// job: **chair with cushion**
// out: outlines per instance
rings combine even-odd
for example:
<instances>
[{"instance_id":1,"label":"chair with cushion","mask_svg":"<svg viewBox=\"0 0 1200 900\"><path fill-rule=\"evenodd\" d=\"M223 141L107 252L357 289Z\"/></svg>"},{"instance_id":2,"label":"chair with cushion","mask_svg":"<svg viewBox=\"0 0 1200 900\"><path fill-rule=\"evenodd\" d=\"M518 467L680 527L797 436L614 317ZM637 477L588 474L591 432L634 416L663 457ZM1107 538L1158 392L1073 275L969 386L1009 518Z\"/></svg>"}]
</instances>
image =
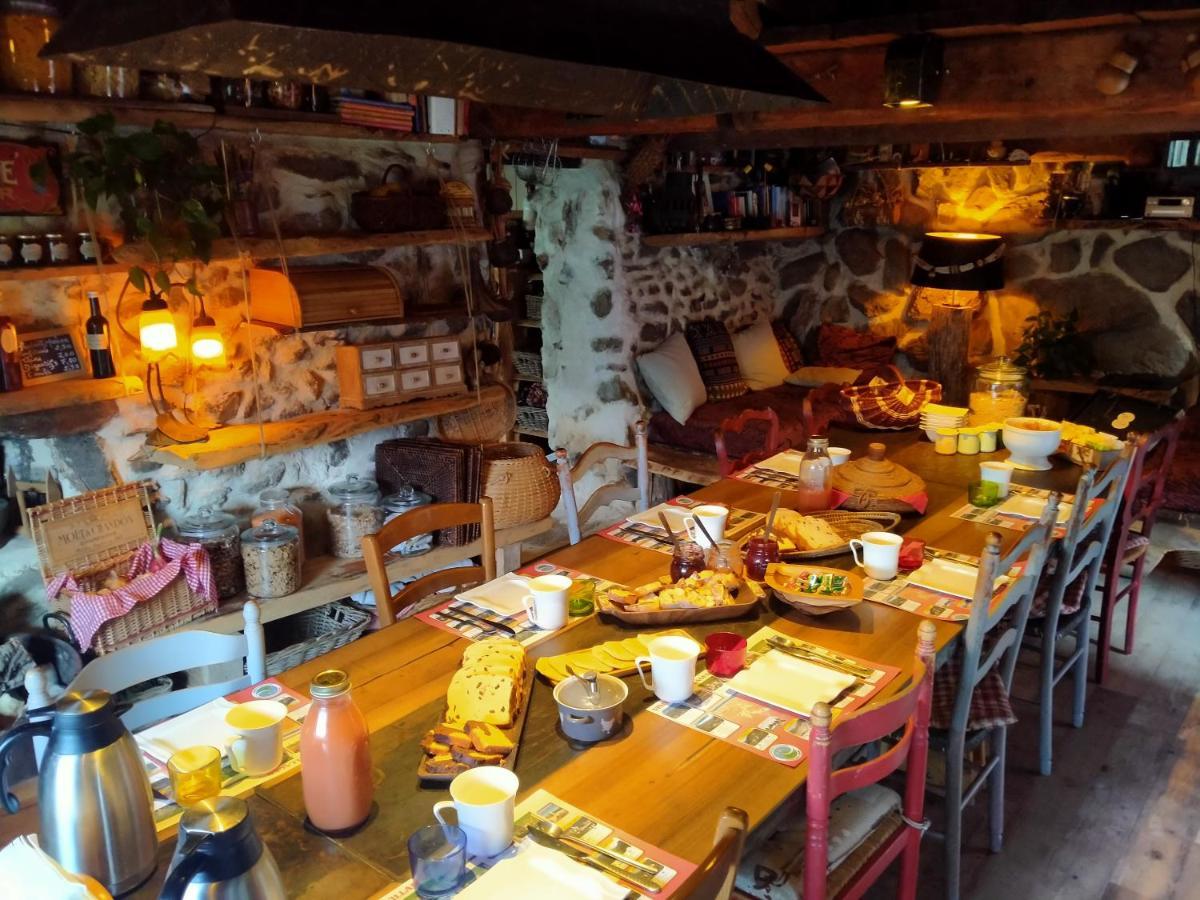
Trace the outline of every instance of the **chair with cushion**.
<instances>
[{"instance_id":1,"label":"chair with cushion","mask_svg":"<svg viewBox=\"0 0 1200 900\"><path fill-rule=\"evenodd\" d=\"M642 512L649 508L650 482L647 448L647 433L645 421L639 421L635 428L635 445L630 447L608 442L601 442L591 445L580 456L574 466L570 466L566 450L556 449L556 464L567 521L570 543L577 544L582 538L582 527L597 510L616 501L628 501L634 503L638 511ZM580 509L573 487L588 470L609 460L634 463L636 467L636 487L622 481L606 483L596 489ZM619 466L618 471L623 476L624 469Z\"/></svg>"},{"instance_id":2,"label":"chair with cushion","mask_svg":"<svg viewBox=\"0 0 1200 900\"><path fill-rule=\"evenodd\" d=\"M900 860L900 897L916 897L920 840L929 823L924 820L925 779L935 651L936 626L926 619L918 628L917 657L911 686L900 695L839 720L833 729L831 709L826 703L815 704L811 718L809 761L804 821L773 833L738 866L737 886L740 895L771 900L822 900L827 896L860 896L896 859ZM885 739L902 728L904 733L887 751L871 760L834 769L834 759L838 752ZM879 783L904 765L906 771L904 796Z\"/></svg>"},{"instance_id":3,"label":"chair with cushion","mask_svg":"<svg viewBox=\"0 0 1200 900\"><path fill-rule=\"evenodd\" d=\"M1115 649L1124 654L1132 653L1138 600L1153 528L1164 499L1166 481L1178 447L1182 421L1178 420L1149 435L1129 436L1135 445L1121 507L1104 555L1101 571L1103 578L1097 589L1101 594L1099 615L1093 617L1098 623L1095 680L1102 685L1107 675L1110 649ZM1123 600L1127 601L1124 643L1122 647L1111 647L1111 636L1116 607Z\"/></svg>"},{"instance_id":4,"label":"chair with cushion","mask_svg":"<svg viewBox=\"0 0 1200 900\"><path fill-rule=\"evenodd\" d=\"M133 730L188 711L217 698L258 683L266 677L265 644L258 603L248 600L243 606L244 634L221 634L197 630L181 630L119 649L94 659L83 668L66 689L71 691L104 690L114 694L145 681L189 671L189 687L137 700L121 717L127 728ZM236 671L235 676L222 681L192 682L192 671L203 667L227 667Z\"/></svg>"},{"instance_id":5,"label":"chair with cushion","mask_svg":"<svg viewBox=\"0 0 1200 900\"><path fill-rule=\"evenodd\" d=\"M781 439L779 418L772 408L743 410L739 415L724 420L714 432L713 439L716 450L720 475L725 478L734 472L774 455L785 447ZM736 436L735 451L731 453L727 438L731 440Z\"/></svg>"},{"instance_id":6,"label":"chair with cushion","mask_svg":"<svg viewBox=\"0 0 1200 900\"><path fill-rule=\"evenodd\" d=\"M413 603L430 595L451 589L464 589L496 578L496 542L492 501L486 496L479 503L436 503L412 509L387 522L377 533L363 538L364 559L381 626L391 625L399 612ZM447 528L469 525L480 525L482 544L480 565L454 567L430 573L402 586L397 592L393 593L387 569L387 551L398 544L417 536Z\"/></svg>"},{"instance_id":7,"label":"chair with cushion","mask_svg":"<svg viewBox=\"0 0 1200 900\"><path fill-rule=\"evenodd\" d=\"M680 887L677 896L691 900L728 900L733 894L734 881L748 829L748 816L743 810L729 806L722 813L718 821L712 848L697 868Z\"/></svg>"},{"instance_id":8,"label":"chair with cushion","mask_svg":"<svg viewBox=\"0 0 1200 900\"><path fill-rule=\"evenodd\" d=\"M1032 604L1029 630L1024 639L1025 645L1039 653L1039 766L1041 774L1049 775L1052 769L1054 688L1069 672L1073 674L1072 724L1076 729L1083 726L1087 688L1090 615L1090 601L1121 502L1133 451L1133 442L1128 442L1121 456L1102 473L1093 467L1085 469L1079 481L1064 534L1049 558ZM1074 640L1073 648L1064 658L1059 655L1058 646L1066 637Z\"/></svg>"}]
</instances>

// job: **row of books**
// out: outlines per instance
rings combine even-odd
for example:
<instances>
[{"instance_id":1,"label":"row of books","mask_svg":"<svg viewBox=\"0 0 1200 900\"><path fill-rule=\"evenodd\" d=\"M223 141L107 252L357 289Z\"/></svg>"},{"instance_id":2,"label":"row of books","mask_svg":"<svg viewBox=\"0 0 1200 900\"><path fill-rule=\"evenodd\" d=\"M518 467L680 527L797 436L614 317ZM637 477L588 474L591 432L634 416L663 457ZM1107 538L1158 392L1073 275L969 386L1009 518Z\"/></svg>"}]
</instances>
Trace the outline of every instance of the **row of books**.
<instances>
[{"instance_id":1,"label":"row of books","mask_svg":"<svg viewBox=\"0 0 1200 900\"><path fill-rule=\"evenodd\" d=\"M773 226L788 226L794 223L802 224L804 217L803 208L803 198L784 186L762 185L746 190L711 191L711 212L733 217L760 218L769 218Z\"/></svg>"},{"instance_id":2,"label":"row of books","mask_svg":"<svg viewBox=\"0 0 1200 900\"><path fill-rule=\"evenodd\" d=\"M405 102L393 102L349 96L335 98L333 102L339 118L349 124L409 133L466 136L468 129L469 101L452 98L410 94Z\"/></svg>"}]
</instances>

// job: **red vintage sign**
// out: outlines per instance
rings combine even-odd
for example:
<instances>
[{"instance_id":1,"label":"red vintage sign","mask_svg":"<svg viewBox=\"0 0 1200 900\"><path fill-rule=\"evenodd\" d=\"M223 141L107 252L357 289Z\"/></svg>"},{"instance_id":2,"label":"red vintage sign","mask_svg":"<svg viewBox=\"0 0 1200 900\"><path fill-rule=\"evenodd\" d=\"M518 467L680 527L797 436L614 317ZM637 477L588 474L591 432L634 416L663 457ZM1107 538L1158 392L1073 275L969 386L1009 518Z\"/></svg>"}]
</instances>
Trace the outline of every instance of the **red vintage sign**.
<instances>
[{"instance_id":1,"label":"red vintage sign","mask_svg":"<svg viewBox=\"0 0 1200 900\"><path fill-rule=\"evenodd\" d=\"M58 148L53 144L0 141L0 214L55 215L62 213L61 184L58 168Z\"/></svg>"}]
</instances>

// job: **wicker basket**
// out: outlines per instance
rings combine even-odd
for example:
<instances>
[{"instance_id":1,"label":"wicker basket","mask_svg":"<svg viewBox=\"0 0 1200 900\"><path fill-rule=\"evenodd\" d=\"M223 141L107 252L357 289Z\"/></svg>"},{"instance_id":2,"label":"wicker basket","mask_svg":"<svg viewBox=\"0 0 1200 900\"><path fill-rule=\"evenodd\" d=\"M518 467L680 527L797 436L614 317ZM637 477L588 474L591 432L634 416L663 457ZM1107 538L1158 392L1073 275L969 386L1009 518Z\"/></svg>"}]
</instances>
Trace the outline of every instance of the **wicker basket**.
<instances>
[{"instance_id":1,"label":"wicker basket","mask_svg":"<svg viewBox=\"0 0 1200 900\"><path fill-rule=\"evenodd\" d=\"M266 672L268 676L275 676L353 641L360 637L371 621L372 614L348 602L336 602L273 622L265 626L267 647L278 646L283 648L266 653Z\"/></svg>"},{"instance_id":2,"label":"wicker basket","mask_svg":"<svg viewBox=\"0 0 1200 900\"><path fill-rule=\"evenodd\" d=\"M504 394L494 399L490 399L465 410L444 414L438 417L437 426L439 435L447 441L472 444L492 443L498 441L511 431L519 415L515 396L508 386L501 385Z\"/></svg>"},{"instance_id":3,"label":"wicker basket","mask_svg":"<svg viewBox=\"0 0 1200 900\"><path fill-rule=\"evenodd\" d=\"M560 495L560 489L556 472L546 459L544 449L533 444L522 442L508 442L484 447L481 477L481 494L493 499L496 529L502 529L537 521L549 515L557 505Z\"/></svg>"},{"instance_id":4,"label":"wicker basket","mask_svg":"<svg viewBox=\"0 0 1200 900\"><path fill-rule=\"evenodd\" d=\"M546 408L527 406L517 406L516 426L518 430L529 431L534 431L545 435L548 431L548 414Z\"/></svg>"},{"instance_id":5,"label":"wicker basket","mask_svg":"<svg viewBox=\"0 0 1200 900\"><path fill-rule=\"evenodd\" d=\"M392 192L382 196L375 196L369 191L354 192L351 197L351 216L363 231L374 233L387 233L440 228L445 226L446 220L445 207L436 184L421 185L388 182L391 174L397 170L404 174L404 168L397 163L387 167L381 179L381 186L390 185Z\"/></svg>"},{"instance_id":6,"label":"wicker basket","mask_svg":"<svg viewBox=\"0 0 1200 900\"><path fill-rule=\"evenodd\" d=\"M519 374L527 377L539 379L543 378L541 352L513 351L513 366Z\"/></svg>"}]
</instances>

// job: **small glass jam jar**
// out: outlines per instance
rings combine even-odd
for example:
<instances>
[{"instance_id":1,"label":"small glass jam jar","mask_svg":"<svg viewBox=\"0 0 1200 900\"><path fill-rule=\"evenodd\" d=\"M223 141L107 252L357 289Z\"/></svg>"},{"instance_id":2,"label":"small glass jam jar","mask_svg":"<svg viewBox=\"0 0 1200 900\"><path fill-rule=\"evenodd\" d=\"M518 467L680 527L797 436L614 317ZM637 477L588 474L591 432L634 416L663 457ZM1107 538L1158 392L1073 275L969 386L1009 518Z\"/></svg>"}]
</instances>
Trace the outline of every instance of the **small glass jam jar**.
<instances>
[{"instance_id":1,"label":"small glass jam jar","mask_svg":"<svg viewBox=\"0 0 1200 900\"><path fill-rule=\"evenodd\" d=\"M80 261L84 263L93 263L97 261L99 257L99 241L93 237L90 232L79 232L76 236L77 255Z\"/></svg>"},{"instance_id":2,"label":"small glass jam jar","mask_svg":"<svg viewBox=\"0 0 1200 900\"><path fill-rule=\"evenodd\" d=\"M75 249L72 243L66 239L65 235L61 233L47 233L45 237L48 254L47 262L52 265L68 265L75 261Z\"/></svg>"},{"instance_id":3,"label":"small glass jam jar","mask_svg":"<svg viewBox=\"0 0 1200 900\"><path fill-rule=\"evenodd\" d=\"M767 569L770 564L778 563L780 559L779 545L777 541L761 537L752 537L746 542L743 556L744 576L755 581L761 581L765 579Z\"/></svg>"},{"instance_id":4,"label":"small glass jam jar","mask_svg":"<svg viewBox=\"0 0 1200 900\"><path fill-rule=\"evenodd\" d=\"M13 267L19 264L19 260L14 245L14 239L8 236L0 235L0 268L8 268Z\"/></svg>"},{"instance_id":5,"label":"small glass jam jar","mask_svg":"<svg viewBox=\"0 0 1200 900\"><path fill-rule=\"evenodd\" d=\"M672 581L676 582L694 573L704 570L706 564L704 549L696 542L684 539L676 541L670 568L670 573Z\"/></svg>"},{"instance_id":6,"label":"small glass jam jar","mask_svg":"<svg viewBox=\"0 0 1200 900\"><path fill-rule=\"evenodd\" d=\"M46 264L46 254L44 241L42 235L32 234L17 235L17 252L21 265L28 267L38 267Z\"/></svg>"}]
</instances>

